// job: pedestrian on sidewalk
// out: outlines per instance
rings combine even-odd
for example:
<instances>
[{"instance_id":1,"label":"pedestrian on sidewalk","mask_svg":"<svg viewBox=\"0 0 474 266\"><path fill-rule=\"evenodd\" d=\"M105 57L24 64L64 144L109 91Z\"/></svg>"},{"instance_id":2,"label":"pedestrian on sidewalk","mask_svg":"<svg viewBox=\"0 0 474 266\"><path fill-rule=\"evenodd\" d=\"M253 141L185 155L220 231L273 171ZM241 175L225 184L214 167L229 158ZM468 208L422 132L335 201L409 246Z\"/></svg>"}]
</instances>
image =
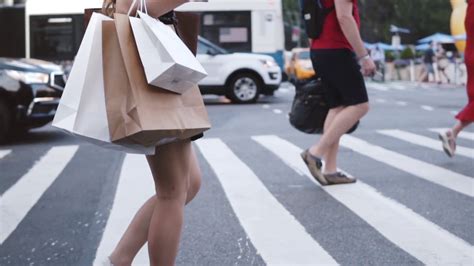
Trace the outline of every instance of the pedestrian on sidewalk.
<instances>
[{"instance_id":1,"label":"pedestrian on sidewalk","mask_svg":"<svg viewBox=\"0 0 474 266\"><path fill-rule=\"evenodd\" d=\"M465 20L466 35L467 37L466 41L465 60L468 75L466 88L468 96L468 103L462 111L456 115L457 121L453 127L445 132L439 134L439 137L442 142L443 149L449 157L453 157L455 155L456 145L456 140L459 133L465 128L474 122L474 0L468 0L467 14Z\"/></svg>"},{"instance_id":2,"label":"pedestrian on sidewalk","mask_svg":"<svg viewBox=\"0 0 474 266\"><path fill-rule=\"evenodd\" d=\"M441 43L438 43L435 50L436 63L438 74L438 84L440 84L443 82L443 78L446 82L446 83L450 83L450 79L446 71L449 66L450 62L447 55L446 51Z\"/></svg>"},{"instance_id":3,"label":"pedestrian on sidewalk","mask_svg":"<svg viewBox=\"0 0 474 266\"><path fill-rule=\"evenodd\" d=\"M138 211L105 264L114 266L131 265L134 258L145 243L148 243L150 265L170 266L174 265L178 250L183 223L184 206L192 200L200 189L201 175L196 156L192 148L191 141L185 140L156 147L156 154L146 157L153 176L156 194L147 200ZM148 14L161 20L166 24L172 24L174 20L173 9L188 1L184 0L146 0ZM133 0L104 0L104 12L109 15L116 13L127 14L129 9L132 4ZM145 178L140 175L136 178Z\"/></svg>"},{"instance_id":4,"label":"pedestrian on sidewalk","mask_svg":"<svg viewBox=\"0 0 474 266\"><path fill-rule=\"evenodd\" d=\"M321 4L330 11L325 18L323 27L320 36L312 41L311 48L311 57L314 68L328 88L327 95L330 110L325 121L324 132L319 141L301 154L313 177L322 185L327 185L357 182L355 178L348 177L343 173L338 171L336 161L339 148L339 141L342 135L346 132L369 111L368 96L363 75L373 75L375 71L375 65L364 45L359 31L360 23L358 0L320 0ZM322 170L322 159L326 162Z\"/></svg>"},{"instance_id":5,"label":"pedestrian on sidewalk","mask_svg":"<svg viewBox=\"0 0 474 266\"><path fill-rule=\"evenodd\" d=\"M432 42L429 43L429 47L424 53L423 58L424 68L420 74L418 81L421 82L425 82L425 81L429 82L430 78L430 75L432 75L435 82L437 82L437 80L435 72L434 63L436 59L434 51L434 45L436 45Z\"/></svg>"},{"instance_id":6,"label":"pedestrian on sidewalk","mask_svg":"<svg viewBox=\"0 0 474 266\"><path fill-rule=\"evenodd\" d=\"M376 70L381 74L381 80L379 81L385 81L385 52L378 46L380 45L376 45L370 52L370 54L376 66ZM375 79L375 77L372 78Z\"/></svg>"}]
</instances>

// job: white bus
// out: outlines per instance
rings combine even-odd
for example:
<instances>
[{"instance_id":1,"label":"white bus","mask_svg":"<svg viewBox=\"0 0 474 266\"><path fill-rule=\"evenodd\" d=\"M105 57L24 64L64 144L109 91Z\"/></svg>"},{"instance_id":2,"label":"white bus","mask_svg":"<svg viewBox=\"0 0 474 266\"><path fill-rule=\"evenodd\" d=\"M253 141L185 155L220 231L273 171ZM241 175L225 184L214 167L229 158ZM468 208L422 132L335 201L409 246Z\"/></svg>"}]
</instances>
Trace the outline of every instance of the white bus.
<instances>
[{"instance_id":1,"label":"white bus","mask_svg":"<svg viewBox=\"0 0 474 266\"><path fill-rule=\"evenodd\" d=\"M283 70L284 31L281 0L210 0L206 3L188 3L179 8L178 11L189 11L201 13L201 30L200 35L206 39L231 52L246 52L266 54L273 56Z\"/></svg>"},{"instance_id":2,"label":"white bus","mask_svg":"<svg viewBox=\"0 0 474 266\"><path fill-rule=\"evenodd\" d=\"M284 34L281 0L210 0L205 3L187 3L179 8L178 11L191 11L201 13L201 35L205 38L231 52L248 52L272 55L282 68L283 66ZM28 0L25 7L26 31L26 56L53 61L72 60L80 44L84 31L84 10L88 8L101 8L103 0Z\"/></svg>"}]
</instances>

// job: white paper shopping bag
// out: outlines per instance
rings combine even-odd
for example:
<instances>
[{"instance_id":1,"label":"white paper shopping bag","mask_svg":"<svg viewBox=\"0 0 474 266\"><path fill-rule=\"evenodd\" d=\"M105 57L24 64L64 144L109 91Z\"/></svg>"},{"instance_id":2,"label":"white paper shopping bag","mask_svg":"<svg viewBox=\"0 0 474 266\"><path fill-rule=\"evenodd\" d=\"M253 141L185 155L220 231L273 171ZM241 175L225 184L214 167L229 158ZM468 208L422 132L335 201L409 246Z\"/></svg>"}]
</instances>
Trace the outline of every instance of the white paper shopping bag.
<instances>
[{"instance_id":1,"label":"white paper shopping bag","mask_svg":"<svg viewBox=\"0 0 474 266\"><path fill-rule=\"evenodd\" d=\"M139 11L139 18L135 18L131 17L130 20L136 43L148 83L155 86L181 94L194 86L201 80L208 75L202 66L193 54L176 34L170 26L168 26L144 13Z\"/></svg>"},{"instance_id":2,"label":"white paper shopping bag","mask_svg":"<svg viewBox=\"0 0 474 266\"><path fill-rule=\"evenodd\" d=\"M131 143L116 144L112 143L109 131L106 109L103 72L102 43L102 22L113 19L98 13L94 13L91 18L80 47L77 54L55 116L53 122L53 126L64 130L82 139L100 146L111 149L133 153L148 154L154 154L155 147L145 147Z\"/></svg>"}]
</instances>

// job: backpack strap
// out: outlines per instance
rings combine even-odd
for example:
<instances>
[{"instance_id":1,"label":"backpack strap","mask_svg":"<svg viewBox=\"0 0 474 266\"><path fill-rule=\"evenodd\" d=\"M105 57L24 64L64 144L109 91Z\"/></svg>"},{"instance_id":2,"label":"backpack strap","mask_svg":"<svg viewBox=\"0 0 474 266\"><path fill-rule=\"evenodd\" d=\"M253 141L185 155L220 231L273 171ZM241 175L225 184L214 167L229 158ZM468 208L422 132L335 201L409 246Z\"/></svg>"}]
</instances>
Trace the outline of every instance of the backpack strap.
<instances>
[{"instance_id":1,"label":"backpack strap","mask_svg":"<svg viewBox=\"0 0 474 266\"><path fill-rule=\"evenodd\" d=\"M324 10L326 15L335 10L335 5L326 8L322 2L322 0L316 0L316 4L317 4L319 8Z\"/></svg>"}]
</instances>

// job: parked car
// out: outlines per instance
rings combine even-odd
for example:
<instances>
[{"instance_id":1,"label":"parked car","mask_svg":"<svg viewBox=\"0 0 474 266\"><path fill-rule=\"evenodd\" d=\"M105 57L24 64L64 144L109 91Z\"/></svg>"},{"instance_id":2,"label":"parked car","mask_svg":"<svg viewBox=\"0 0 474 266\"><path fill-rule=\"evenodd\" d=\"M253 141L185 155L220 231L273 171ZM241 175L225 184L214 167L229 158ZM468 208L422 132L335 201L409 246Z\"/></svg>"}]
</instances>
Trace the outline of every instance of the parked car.
<instances>
[{"instance_id":1,"label":"parked car","mask_svg":"<svg viewBox=\"0 0 474 266\"><path fill-rule=\"evenodd\" d=\"M30 129L43 126L52 121L65 85L65 77L61 67L55 64L44 61L32 59L22 59L0 58L0 142L5 141L6 138L16 133L24 133Z\"/></svg>"},{"instance_id":2,"label":"parked car","mask_svg":"<svg viewBox=\"0 0 474 266\"><path fill-rule=\"evenodd\" d=\"M232 102L239 103L249 103L256 102L260 94L271 95L280 87L282 75L281 69L271 56L258 54L244 53L231 53L205 39L200 37L198 43L198 48L197 57L209 75L199 83L200 89L203 94L211 94L224 95L229 98Z\"/></svg>"},{"instance_id":3,"label":"parked car","mask_svg":"<svg viewBox=\"0 0 474 266\"><path fill-rule=\"evenodd\" d=\"M309 48L293 48L292 53L290 60L287 65L285 70L288 76L290 81L295 81L302 80L310 78L316 74L313 68L310 56L310 52Z\"/></svg>"}]
</instances>

